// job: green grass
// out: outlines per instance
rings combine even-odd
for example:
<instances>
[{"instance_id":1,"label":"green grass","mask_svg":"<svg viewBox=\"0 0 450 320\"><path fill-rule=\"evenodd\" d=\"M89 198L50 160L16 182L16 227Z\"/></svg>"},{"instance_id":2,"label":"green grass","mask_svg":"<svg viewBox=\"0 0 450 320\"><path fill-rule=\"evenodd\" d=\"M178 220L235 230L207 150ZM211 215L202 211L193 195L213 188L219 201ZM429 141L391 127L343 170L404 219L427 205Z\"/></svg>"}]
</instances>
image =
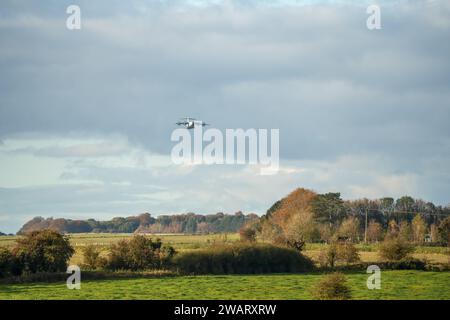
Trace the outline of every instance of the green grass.
<instances>
[{"instance_id":1,"label":"green grass","mask_svg":"<svg viewBox=\"0 0 450 320\"><path fill-rule=\"evenodd\" d=\"M312 292L313 288L323 275L319 274L285 274L273 275L236 275L214 276L188 276L110 280L82 281L81 290L67 290L65 283L47 283L11 285L0 285L0 299L147 299L294 299L313 299ZM383 271L382 276L382 288L378 290L368 290L366 286L367 274L363 272L346 274L354 299L443 299L450 300L450 272L398 271Z\"/></svg>"}]
</instances>

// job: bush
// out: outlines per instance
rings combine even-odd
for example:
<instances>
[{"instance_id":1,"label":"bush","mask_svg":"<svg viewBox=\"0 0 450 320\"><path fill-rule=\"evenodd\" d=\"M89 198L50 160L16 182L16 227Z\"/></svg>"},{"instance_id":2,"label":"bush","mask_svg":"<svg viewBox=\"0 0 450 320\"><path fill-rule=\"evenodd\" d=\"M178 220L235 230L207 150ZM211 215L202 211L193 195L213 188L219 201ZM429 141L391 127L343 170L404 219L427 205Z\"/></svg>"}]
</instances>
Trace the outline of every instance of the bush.
<instances>
[{"instance_id":1,"label":"bush","mask_svg":"<svg viewBox=\"0 0 450 320\"><path fill-rule=\"evenodd\" d=\"M341 261L347 264L354 263L360 261L360 257L356 248L351 242L347 242L343 243L339 243L337 247L337 253L338 261Z\"/></svg>"},{"instance_id":2,"label":"bush","mask_svg":"<svg viewBox=\"0 0 450 320\"><path fill-rule=\"evenodd\" d=\"M321 250L320 253L318 260L319 260L319 264L323 267L329 267L334 268L335 264L337 261L337 247L336 243L332 242L326 249Z\"/></svg>"},{"instance_id":3,"label":"bush","mask_svg":"<svg viewBox=\"0 0 450 320\"><path fill-rule=\"evenodd\" d=\"M346 283L346 279L344 275L340 273L334 273L326 276L322 279L320 281L315 289L314 294L315 298L321 300L346 300L351 299L351 292L349 288Z\"/></svg>"},{"instance_id":4,"label":"bush","mask_svg":"<svg viewBox=\"0 0 450 320\"><path fill-rule=\"evenodd\" d=\"M106 264L106 259L100 256L101 252L101 250L97 247L93 245L89 245L83 248L83 255L84 267L85 267L89 269L95 269L104 267Z\"/></svg>"},{"instance_id":5,"label":"bush","mask_svg":"<svg viewBox=\"0 0 450 320\"><path fill-rule=\"evenodd\" d=\"M380 245L379 252L380 257L389 261L398 261L406 258L414 251L414 247L400 238L393 238L391 239L387 239Z\"/></svg>"},{"instance_id":6,"label":"bush","mask_svg":"<svg viewBox=\"0 0 450 320\"><path fill-rule=\"evenodd\" d=\"M13 253L12 251L7 248L3 247L0 247L0 278L2 278L12 276L17 276L21 275L23 267L21 265L16 257Z\"/></svg>"},{"instance_id":7,"label":"bush","mask_svg":"<svg viewBox=\"0 0 450 320\"><path fill-rule=\"evenodd\" d=\"M319 256L319 264L324 267L329 267L333 268L337 262L340 262L348 264L353 263L360 261L360 257L359 256L358 251L354 245L350 242L332 242L326 249L322 250Z\"/></svg>"},{"instance_id":8,"label":"bush","mask_svg":"<svg viewBox=\"0 0 450 320\"><path fill-rule=\"evenodd\" d=\"M17 244L13 251L13 253L21 267L23 271L32 273L41 272L65 272L66 270L68 261L74 253L74 250L70 244L69 239L55 231L51 230L41 230L39 231L34 231L17 240Z\"/></svg>"},{"instance_id":9,"label":"bush","mask_svg":"<svg viewBox=\"0 0 450 320\"><path fill-rule=\"evenodd\" d=\"M423 260L408 258L404 258L404 259L396 261L390 261L384 264L380 264L380 268L386 269L401 270L426 270L427 266L426 262L422 261Z\"/></svg>"},{"instance_id":10,"label":"bush","mask_svg":"<svg viewBox=\"0 0 450 320\"><path fill-rule=\"evenodd\" d=\"M175 257L174 264L181 272L199 274L246 274L269 273L294 272L303 272L313 270L313 262L293 249L264 244L249 244L241 243L230 245L219 245L206 249L198 250L181 254Z\"/></svg>"},{"instance_id":11,"label":"bush","mask_svg":"<svg viewBox=\"0 0 450 320\"><path fill-rule=\"evenodd\" d=\"M157 269L163 268L168 266L175 252L175 250L171 247L163 247L160 238L155 241L140 235L136 235L130 241L122 240L111 246L108 260L106 263L106 268L113 270L134 270Z\"/></svg>"},{"instance_id":12,"label":"bush","mask_svg":"<svg viewBox=\"0 0 450 320\"><path fill-rule=\"evenodd\" d=\"M252 228L248 227L242 227L239 232L241 242L249 242L254 243L256 240L256 230Z\"/></svg>"}]
</instances>

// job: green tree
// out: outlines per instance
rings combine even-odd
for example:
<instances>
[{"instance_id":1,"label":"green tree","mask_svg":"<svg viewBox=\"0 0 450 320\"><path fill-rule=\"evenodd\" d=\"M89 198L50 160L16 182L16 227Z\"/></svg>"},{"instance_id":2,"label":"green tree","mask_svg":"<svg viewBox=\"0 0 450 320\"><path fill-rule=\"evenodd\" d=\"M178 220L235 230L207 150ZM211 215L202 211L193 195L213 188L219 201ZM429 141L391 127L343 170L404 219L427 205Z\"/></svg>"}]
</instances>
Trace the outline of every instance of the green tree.
<instances>
[{"instance_id":1,"label":"green tree","mask_svg":"<svg viewBox=\"0 0 450 320\"><path fill-rule=\"evenodd\" d=\"M12 274L12 271L15 257L9 249L5 247L0 247L0 278L5 277L6 277Z\"/></svg>"},{"instance_id":2,"label":"green tree","mask_svg":"<svg viewBox=\"0 0 450 320\"><path fill-rule=\"evenodd\" d=\"M442 220L442 221L439 225L438 230L439 242L443 243L441 244L449 245L450 247L450 217L445 218L447 219Z\"/></svg>"},{"instance_id":3,"label":"green tree","mask_svg":"<svg viewBox=\"0 0 450 320\"><path fill-rule=\"evenodd\" d=\"M412 233L412 229L411 224L406 220L404 220L400 222L399 228L398 235L402 240L407 241L411 241L412 237L413 239Z\"/></svg>"},{"instance_id":4,"label":"green tree","mask_svg":"<svg viewBox=\"0 0 450 320\"><path fill-rule=\"evenodd\" d=\"M316 219L320 222L324 223L328 223L331 227L342 219L346 214L344 203L340 196L340 193L328 193L317 195L312 201L311 206L314 213Z\"/></svg>"},{"instance_id":5,"label":"green tree","mask_svg":"<svg viewBox=\"0 0 450 320\"><path fill-rule=\"evenodd\" d=\"M100 268L104 266L106 262L104 258L101 257L101 251L97 246L93 245L87 245L87 246L83 248L83 259L85 267L89 268L90 269L95 269Z\"/></svg>"},{"instance_id":6,"label":"green tree","mask_svg":"<svg viewBox=\"0 0 450 320\"><path fill-rule=\"evenodd\" d=\"M395 203L396 209L396 210L403 211L413 211L415 202L413 198L409 196L404 196L396 200L396 205Z\"/></svg>"},{"instance_id":7,"label":"green tree","mask_svg":"<svg viewBox=\"0 0 450 320\"><path fill-rule=\"evenodd\" d=\"M66 271L68 261L75 252L69 241L68 237L61 234L55 231L46 229L47 230L34 231L17 240L16 247L12 250L19 262L24 268L24 270L32 273L39 272L61 272Z\"/></svg>"},{"instance_id":8,"label":"green tree","mask_svg":"<svg viewBox=\"0 0 450 320\"><path fill-rule=\"evenodd\" d=\"M122 240L111 246L108 260L105 266L109 269L116 270L124 269L125 270L134 270L157 269L167 266L171 259L175 253L175 250L169 246L163 247L160 239L153 240L140 235L136 235L130 240Z\"/></svg>"}]
</instances>

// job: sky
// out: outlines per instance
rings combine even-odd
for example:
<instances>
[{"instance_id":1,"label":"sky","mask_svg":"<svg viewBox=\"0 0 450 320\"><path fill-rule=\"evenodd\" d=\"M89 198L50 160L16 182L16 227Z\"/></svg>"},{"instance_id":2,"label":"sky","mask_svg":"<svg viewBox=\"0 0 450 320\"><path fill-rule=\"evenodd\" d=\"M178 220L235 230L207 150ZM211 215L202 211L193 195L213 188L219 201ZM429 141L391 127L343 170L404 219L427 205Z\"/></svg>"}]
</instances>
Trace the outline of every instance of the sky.
<instances>
[{"instance_id":1,"label":"sky","mask_svg":"<svg viewBox=\"0 0 450 320\"><path fill-rule=\"evenodd\" d=\"M450 203L450 7L450 1L380 1L382 29L368 31L366 7L374 1L302 1L298 0L226 1L173 0L169 1L60 1L2 0L0 4L0 232L16 232L24 222L35 216L106 219L148 212L154 215L193 212L206 214L220 212L264 213L271 204L299 186L321 192L341 192L343 199L412 196L445 205ZM280 171L273 175L261 175L257 165L176 165L169 158L173 143L170 139L176 121L183 116L197 117L222 130L229 128L263 128L280 130ZM68 30L66 8L73 3L81 7L81 30Z\"/></svg>"}]
</instances>

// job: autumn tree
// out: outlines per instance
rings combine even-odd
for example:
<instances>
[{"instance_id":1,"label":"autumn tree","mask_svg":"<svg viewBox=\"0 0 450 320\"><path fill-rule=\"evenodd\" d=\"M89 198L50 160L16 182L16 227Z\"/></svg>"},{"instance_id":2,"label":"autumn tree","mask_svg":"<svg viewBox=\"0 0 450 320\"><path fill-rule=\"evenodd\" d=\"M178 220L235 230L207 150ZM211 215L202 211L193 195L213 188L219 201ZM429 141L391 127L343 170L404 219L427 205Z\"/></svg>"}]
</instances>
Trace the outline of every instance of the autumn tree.
<instances>
[{"instance_id":1,"label":"autumn tree","mask_svg":"<svg viewBox=\"0 0 450 320\"><path fill-rule=\"evenodd\" d=\"M396 221L394 220L390 220L388 224L386 238L392 239L397 237L399 233L399 227Z\"/></svg>"},{"instance_id":2,"label":"autumn tree","mask_svg":"<svg viewBox=\"0 0 450 320\"><path fill-rule=\"evenodd\" d=\"M240 238L241 241L244 242L252 242L250 243L256 242L256 231L255 229L248 226L245 226L241 228L239 232Z\"/></svg>"},{"instance_id":3,"label":"autumn tree","mask_svg":"<svg viewBox=\"0 0 450 320\"><path fill-rule=\"evenodd\" d=\"M320 238L320 234L313 216L312 212L305 210L292 216L287 225L285 229L285 233L286 239L288 243L296 243L317 242Z\"/></svg>"},{"instance_id":4,"label":"autumn tree","mask_svg":"<svg viewBox=\"0 0 450 320\"><path fill-rule=\"evenodd\" d=\"M368 225L367 231L367 235L368 241L373 242L377 242L381 240L383 231L381 224L375 221L376 220L371 220Z\"/></svg>"},{"instance_id":5,"label":"autumn tree","mask_svg":"<svg viewBox=\"0 0 450 320\"><path fill-rule=\"evenodd\" d=\"M426 224L424 220L420 214L417 214L412 221L412 229L413 241L416 243L423 243L426 232Z\"/></svg>"},{"instance_id":6,"label":"autumn tree","mask_svg":"<svg viewBox=\"0 0 450 320\"><path fill-rule=\"evenodd\" d=\"M344 238L352 242L356 242L359 240L360 234L360 224L357 218L355 217L349 217L343 221L338 230L338 236L342 238Z\"/></svg>"}]
</instances>

